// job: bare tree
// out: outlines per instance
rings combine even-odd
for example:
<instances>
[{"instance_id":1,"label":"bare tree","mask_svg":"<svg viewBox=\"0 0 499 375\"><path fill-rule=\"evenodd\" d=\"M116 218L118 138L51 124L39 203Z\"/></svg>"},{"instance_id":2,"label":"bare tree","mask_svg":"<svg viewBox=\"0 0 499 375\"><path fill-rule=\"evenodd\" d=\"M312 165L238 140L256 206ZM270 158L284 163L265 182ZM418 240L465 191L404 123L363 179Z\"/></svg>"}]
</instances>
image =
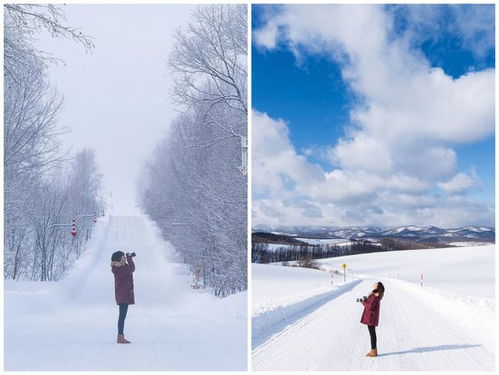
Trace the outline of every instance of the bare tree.
<instances>
[{"instance_id":1,"label":"bare tree","mask_svg":"<svg viewBox=\"0 0 499 375\"><path fill-rule=\"evenodd\" d=\"M183 111L173 123L170 135L158 145L151 159L146 165L140 197L141 204L147 214L156 222L164 237L174 245L197 278L196 288L202 280L203 286L211 289L216 296L223 296L247 289L247 253L246 249L247 207L247 177L239 168L245 162L241 150L247 131L246 82L246 5L213 5L198 7L192 16L192 21L186 28L177 31L175 47L170 57L170 63L176 78L173 96L175 102L183 107Z\"/></svg>"},{"instance_id":2,"label":"bare tree","mask_svg":"<svg viewBox=\"0 0 499 375\"><path fill-rule=\"evenodd\" d=\"M55 37L70 38L82 44L87 51L93 47L92 40L78 29L66 25L62 8L52 5L38 5L6 4L4 8L4 212L5 219L4 256L4 277L18 280L24 278L35 280L57 280L79 254L86 240L81 238L72 239L67 228L51 225L55 223L67 223L81 211L96 207L95 201L100 178L96 172L92 151L77 155L72 174L67 171L68 153L61 152L59 138L66 130L58 126L57 119L62 107L62 98L51 89L45 73L47 63L56 60L35 47L34 36L43 29ZM79 188L76 200L72 195L71 183Z\"/></svg>"},{"instance_id":3,"label":"bare tree","mask_svg":"<svg viewBox=\"0 0 499 375\"><path fill-rule=\"evenodd\" d=\"M169 61L171 67L176 74L176 82L174 92L174 99L180 104L191 105L195 103L206 103L206 114L215 106L222 104L247 115L247 97L246 93L247 71L246 63L247 49L247 28L246 5L213 5L205 7L200 7L192 14L192 21L184 30L177 30L175 37L176 42Z\"/></svg>"},{"instance_id":4,"label":"bare tree","mask_svg":"<svg viewBox=\"0 0 499 375\"><path fill-rule=\"evenodd\" d=\"M66 20L64 13L60 7L55 5L49 4L45 5L39 4L4 4L4 69L7 75L15 76L15 70L11 69L16 65L24 65L29 66L31 60L38 60L42 62L49 61L54 62L59 60L38 49L33 46L33 37L42 30L47 30L54 38L64 38L71 39L83 46L86 51L90 51L94 46L92 39L90 36L84 34L80 29L65 24Z\"/></svg>"}]
</instances>

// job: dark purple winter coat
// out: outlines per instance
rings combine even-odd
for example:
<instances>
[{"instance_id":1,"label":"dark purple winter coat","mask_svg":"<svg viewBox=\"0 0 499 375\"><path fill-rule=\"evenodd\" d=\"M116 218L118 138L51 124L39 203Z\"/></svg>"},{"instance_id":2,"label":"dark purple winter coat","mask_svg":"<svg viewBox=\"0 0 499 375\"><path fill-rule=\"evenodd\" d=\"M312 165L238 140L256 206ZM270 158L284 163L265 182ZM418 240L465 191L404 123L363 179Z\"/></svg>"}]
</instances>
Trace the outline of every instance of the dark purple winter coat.
<instances>
[{"instance_id":1,"label":"dark purple winter coat","mask_svg":"<svg viewBox=\"0 0 499 375\"><path fill-rule=\"evenodd\" d=\"M115 298L117 304L135 304L134 297L133 273L135 269L135 265L132 257L128 256L126 257L128 265L125 263L116 262L112 262L111 268L114 275L115 281Z\"/></svg>"},{"instance_id":2,"label":"dark purple winter coat","mask_svg":"<svg viewBox=\"0 0 499 375\"><path fill-rule=\"evenodd\" d=\"M364 310L361 319L361 323L365 324L369 326L377 326L379 321L379 317L380 303L381 298L372 293L369 296L366 301L361 303L364 305Z\"/></svg>"}]
</instances>

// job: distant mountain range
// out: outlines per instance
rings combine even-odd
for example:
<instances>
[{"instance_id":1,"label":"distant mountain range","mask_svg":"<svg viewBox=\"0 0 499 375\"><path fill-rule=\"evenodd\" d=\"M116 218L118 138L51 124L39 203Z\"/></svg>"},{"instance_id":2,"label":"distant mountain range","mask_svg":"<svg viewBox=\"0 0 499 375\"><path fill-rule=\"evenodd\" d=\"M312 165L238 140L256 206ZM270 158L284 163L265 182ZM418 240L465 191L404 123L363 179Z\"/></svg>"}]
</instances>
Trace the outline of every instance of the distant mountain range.
<instances>
[{"instance_id":1,"label":"distant mountain range","mask_svg":"<svg viewBox=\"0 0 499 375\"><path fill-rule=\"evenodd\" d=\"M320 239L330 238L347 239L370 239L389 238L410 240L415 242L438 243L461 242L467 241L490 242L495 242L495 230L493 227L481 226L470 226L458 228L445 229L434 226L417 226L413 225L390 228L383 228L371 226L359 226L339 228L337 227L315 226L296 226L278 227L274 226L258 225L252 230L255 232L268 232L276 234L282 234L295 237L313 238Z\"/></svg>"}]
</instances>

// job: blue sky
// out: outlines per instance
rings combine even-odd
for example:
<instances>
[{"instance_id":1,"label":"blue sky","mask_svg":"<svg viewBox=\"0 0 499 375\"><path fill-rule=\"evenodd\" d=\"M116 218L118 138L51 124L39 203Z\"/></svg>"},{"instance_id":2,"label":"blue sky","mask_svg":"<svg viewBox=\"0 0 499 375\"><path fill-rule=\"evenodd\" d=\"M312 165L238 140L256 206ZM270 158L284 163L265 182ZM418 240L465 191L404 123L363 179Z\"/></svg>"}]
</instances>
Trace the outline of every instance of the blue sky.
<instances>
[{"instance_id":1,"label":"blue sky","mask_svg":"<svg viewBox=\"0 0 499 375\"><path fill-rule=\"evenodd\" d=\"M303 169L319 167L325 177L329 173L340 175L344 184L354 173L372 174L373 178L386 179L396 175L397 183L407 180L423 186L417 193L397 188L395 194L421 202L421 207L412 204L410 211L399 207L388 212L382 198L394 189L376 187L357 199L371 200L366 206L354 200L360 211L384 211L382 215L365 216L365 222L357 223L338 219L338 213L353 209L344 202L335 202L335 195L327 199L300 187L299 177L290 177L285 170L274 169L283 182L281 192L278 181L272 186L265 182L260 183L257 167L262 169L261 174L272 174L271 164L265 158L265 145L257 143L254 149L254 211L254 224L328 224L332 225L363 224L429 224L445 226L494 224L494 144L493 103L494 35L494 6L467 6L366 6L357 8L324 6L281 6L253 5L252 96L255 126L264 116L275 123L282 119L283 135L289 139L289 152L295 155ZM386 112L408 105L397 103L396 91L412 95L410 84L418 91L424 79L429 81L428 99L422 87L421 101L428 100L429 113L422 116L428 129L414 134L414 139L400 135L400 123L407 127L409 135L418 125L408 125L420 112L409 106L399 114L396 121L387 116L387 142L383 138L383 128L364 120L357 120L356 115L369 113L364 106L378 106ZM317 18L328 12L333 19L340 12L342 18L358 17L360 26L365 19L375 17L366 24L373 30L372 44L379 43L394 55L379 72L370 66L368 55L384 63L382 52L352 40L349 36L357 31L347 23L336 27L318 26ZM347 160L354 150L365 150L356 146L368 143L387 155L389 167L381 172L375 163ZM411 163L426 152L448 162L426 176L417 166L410 170ZM456 98L462 92L472 92L478 85L485 85L477 91L486 93L467 108ZM305 218L295 202L304 202L323 211L312 220ZM412 161L407 154L397 151L400 139L416 151ZM460 203L467 211L462 220L445 218L458 213L454 206ZM404 79L397 80L397 75L389 76L398 69L408 81L408 88L403 88ZM450 115L438 113L439 107L455 104L455 108L448 108ZM460 110L469 121L452 120ZM385 87L394 91L392 98L381 92ZM367 75L384 77L374 83ZM435 104L431 99L432 94L443 102ZM317 187L324 181L317 173ZM277 212L274 218L264 212ZM474 132L474 121L480 124ZM376 207L366 208L374 201ZM400 163L406 157L409 163ZM260 157L256 150L263 150Z\"/></svg>"},{"instance_id":2,"label":"blue sky","mask_svg":"<svg viewBox=\"0 0 499 375\"><path fill-rule=\"evenodd\" d=\"M348 108L351 95L343 82L337 65L323 58L311 57L307 59L306 66L298 66L292 53L284 50L280 50L270 53L260 53L254 47L253 52L253 64L252 68L253 80L252 93L253 107L268 114L273 117L283 117L290 121L291 139L298 149L304 149L314 145L329 144L344 134L342 125L348 123ZM327 169L327 164L317 160Z\"/></svg>"}]
</instances>

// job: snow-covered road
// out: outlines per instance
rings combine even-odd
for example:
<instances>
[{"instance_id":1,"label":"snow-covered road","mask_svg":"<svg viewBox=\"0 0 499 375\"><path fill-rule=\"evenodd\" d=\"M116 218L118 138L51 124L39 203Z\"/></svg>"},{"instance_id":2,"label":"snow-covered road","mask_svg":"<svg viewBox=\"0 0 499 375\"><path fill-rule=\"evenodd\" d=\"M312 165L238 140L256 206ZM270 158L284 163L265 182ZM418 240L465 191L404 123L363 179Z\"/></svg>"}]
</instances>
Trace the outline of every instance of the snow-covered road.
<instances>
[{"instance_id":1,"label":"snow-covered road","mask_svg":"<svg viewBox=\"0 0 499 375\"><path fill-rule=\"evenodd\" d=\"M252 363L253 370L474 370L492 370L494 366L494 313L492 308L477 306L449 295L440 295L435 291L422 289L412 284L397 280L383 280L387 292L381 304L380 325L377 329L379 357L373 359L364 357L370 348L369 334L366 326L359 323L363 306L354 300L369 293L374 280L365 279L351 287L344 288L344 293L333 294L330 300L314 307L309 313L297 320L295 311L287 322L279 321L279 327L268 340L253 348ZM268 330L272 331L273 327L269 325Z\"/></svg>"},{"instance_id":2,"label":"snow-covered road","mask_svg":"<svg viewBox=\"0 0 499 375\"><path fill-rule=\"evenodd\" d=\"M246 292L221 299L207 293L193 291L190 287L191 279L183 265L174 261L174 251L160 237L149 221L142 217L111 217L109 221L99 221L85 252L65 278L55 283L5 282L5 370L246 370ZM114 279L109 267L111 253L118 250L136 252L136 270L134 274L136 304L130 306L125 325L125 336L132 341L131 345L116 345L116 326L118 310L114 300Z\"/></svg>"}]
</instances>

